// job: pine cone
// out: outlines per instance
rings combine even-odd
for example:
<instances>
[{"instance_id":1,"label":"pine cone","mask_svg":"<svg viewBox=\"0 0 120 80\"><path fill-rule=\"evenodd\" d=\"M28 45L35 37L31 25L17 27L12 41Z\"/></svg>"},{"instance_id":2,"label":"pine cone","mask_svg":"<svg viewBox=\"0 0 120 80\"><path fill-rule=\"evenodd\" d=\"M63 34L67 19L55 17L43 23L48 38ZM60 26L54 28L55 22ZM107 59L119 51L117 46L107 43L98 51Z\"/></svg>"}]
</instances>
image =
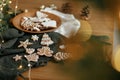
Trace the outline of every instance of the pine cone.
<instances>
[{"instance_id":1,"label":"pine cone","mask_svg":"<svg viewBox=\"0 0 120 80\"><path fill-rule=\"evenodd\" d=\"M71 13L72 12L72 8L71 3L67 2L68 3L64 3L61 8L61 11L64 13Z\"/></svg>"},{"instance_id":2,"label":"pine cone","mask_svg":"<svg viewBox=\"0 0 120 80\"><path fill-rule=\"evenodd\" d=\"M80 13L80 17L84 20L88 20L90 12L89 10L89 6L88 5L86 6L82 9Z\"/></svg>"}]
</instances>

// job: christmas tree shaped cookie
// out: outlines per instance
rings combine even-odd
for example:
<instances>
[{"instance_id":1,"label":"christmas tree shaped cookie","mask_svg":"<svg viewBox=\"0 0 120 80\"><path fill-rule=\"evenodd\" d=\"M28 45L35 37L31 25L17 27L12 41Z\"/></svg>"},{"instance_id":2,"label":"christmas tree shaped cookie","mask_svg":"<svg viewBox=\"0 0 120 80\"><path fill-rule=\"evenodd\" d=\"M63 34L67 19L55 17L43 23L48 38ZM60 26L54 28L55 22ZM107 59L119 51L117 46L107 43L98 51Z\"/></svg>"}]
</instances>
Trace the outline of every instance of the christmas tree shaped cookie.
<instances>
[{"instance_id":1,"label":"christmas tree shaped cookie","mask_svg":"<svg viewBox=\"0 0 120 80\"><path fill-rule=\"evenodd\" d=\"M52 45L54 43L51 39L48 34L44 33L41 41L41 45L45 45L46 46Z\"/></svg>"}]
</instances>

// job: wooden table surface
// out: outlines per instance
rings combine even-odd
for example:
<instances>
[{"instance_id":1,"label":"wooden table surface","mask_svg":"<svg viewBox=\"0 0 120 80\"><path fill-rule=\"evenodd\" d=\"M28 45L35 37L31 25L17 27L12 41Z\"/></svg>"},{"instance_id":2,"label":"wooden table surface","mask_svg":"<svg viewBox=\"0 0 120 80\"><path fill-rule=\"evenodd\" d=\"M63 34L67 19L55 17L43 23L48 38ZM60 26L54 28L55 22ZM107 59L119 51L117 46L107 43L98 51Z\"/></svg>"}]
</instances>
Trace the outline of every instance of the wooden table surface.
<instances>
[{"instance_id":1,"label":"wooden table surface","mask_svg":"<svg viewBox=\"0 0 120 80\"><path fill-rule=\"evenodd\" d=\"M89 22L91 26L93 36L94 35L106 35L110 37L109 43L113 43L113 34L114 24L113 15L114 14L110 13L109 8L103 9L99 7L93 2L87 3L88 2L83 2L83 0L18 0L18 8L23 10L28 9L28 11L33 9L37 9L41 7L40 6L44 4L45 5L55 4L60 9L62 5L62 4L67 2L71 3L72 7L72 12L78 20L80 20L79 17L80 10L87 4L90 6L90 19L87 21ZM60 69L63 67L58 67L61 65L54 63L49 62L47 66L43 67L36 68L32 69L31 74L31 80L75 80L73 76L74 75L69 74L69 72L66 73ZM112 46L108 48L110 49L106 51L111 54L112 52ZM14 2L11 5L11 6L13 9L15 5L15 1L17 0L11 0ZM27 72L23 73L23 74L26 78L28 75L28 70ZM89 31L88 29L88 33L87 33L83 35L88 35L89 33ZM21 80L20 78L17 80ZM73 74L76 75L78 74ZM86 28L85 30L87 30ZM83 30L84 32L84 29Z\"/></svg>"}]
</instances>

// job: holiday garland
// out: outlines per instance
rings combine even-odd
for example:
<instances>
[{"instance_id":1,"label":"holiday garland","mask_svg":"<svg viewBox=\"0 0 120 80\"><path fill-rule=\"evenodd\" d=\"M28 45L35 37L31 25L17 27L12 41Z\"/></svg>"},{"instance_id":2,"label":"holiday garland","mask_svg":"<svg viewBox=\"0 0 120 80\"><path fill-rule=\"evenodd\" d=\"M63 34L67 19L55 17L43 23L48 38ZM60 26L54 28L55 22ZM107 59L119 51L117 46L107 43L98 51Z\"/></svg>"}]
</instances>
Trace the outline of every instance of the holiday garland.
<instances>
[{"instance_id":1,"label":"holiday garland","mask_svg":"<svg viewBox=\"0 0 120 80\"><path fill-rule=\"evenodd\" d=\"M7 29L8 29L9 26L11 26L9 20L13 17L13 13L10 13L9 11L10 9L8 5L6 5L3 7L3 11L0 11L0 32L2 32Z\"/></svg>"}]
</instances>

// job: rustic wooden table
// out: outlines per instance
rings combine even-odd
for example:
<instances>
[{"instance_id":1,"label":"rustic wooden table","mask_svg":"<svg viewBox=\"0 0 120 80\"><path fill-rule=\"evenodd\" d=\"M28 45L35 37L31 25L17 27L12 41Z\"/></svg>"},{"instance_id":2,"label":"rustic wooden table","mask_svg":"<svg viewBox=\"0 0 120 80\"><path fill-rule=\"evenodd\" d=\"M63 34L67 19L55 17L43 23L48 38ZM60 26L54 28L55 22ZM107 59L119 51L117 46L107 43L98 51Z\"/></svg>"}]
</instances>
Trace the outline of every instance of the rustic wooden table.
<instances>
[{"instance_id":1,"label":"rustic wooden table","mask_svg":"<svg viewBox=\"0 0 120 80\"><path fill-rule=\"evenodd\" d=\"M94 2L89 3L83 2L82 1L84 0L18 0L18 8L23 10L28 9L28 11L33 9L37 9L41 7L40 6L44 4L45 5L53 4L58 5L56 6L60 9L62 5L62 4L67 2L71 3L72 7L72 12L75 16L77 18L80 20L79 17L80 11L87 3L90 7L90 19L87 21L90 23L91 27L90 32L92 29L92 35L104 35L109 36L110 40L109 41L111 44L113 41L113 36L114 22L113 24L114 20L112 19L114 19L112 14L110 13L109 9L103 9L94 4ZM31 80L74 80L74 77L70 74L66 73L60 69L63 67L58 67L61 65L49 62L47 66L43 67L36 68L32 69L31 74ZM105 46L104 49L109 56L112 52L112 46ZM84 28L83 24L82 27L83 27L81 31L86 32L88 33L83 33L83 35L89 35L89 30L88 28ZM17 0L11 0L14 2L11 5L11 6L13 9L15 5L15 1ZM25 76L26 78L28 75L28 71L22 74ZM77 73L73 75L78 75ZM17 80L21 80L20 78Z\"/></svg>"}]
</instances>

